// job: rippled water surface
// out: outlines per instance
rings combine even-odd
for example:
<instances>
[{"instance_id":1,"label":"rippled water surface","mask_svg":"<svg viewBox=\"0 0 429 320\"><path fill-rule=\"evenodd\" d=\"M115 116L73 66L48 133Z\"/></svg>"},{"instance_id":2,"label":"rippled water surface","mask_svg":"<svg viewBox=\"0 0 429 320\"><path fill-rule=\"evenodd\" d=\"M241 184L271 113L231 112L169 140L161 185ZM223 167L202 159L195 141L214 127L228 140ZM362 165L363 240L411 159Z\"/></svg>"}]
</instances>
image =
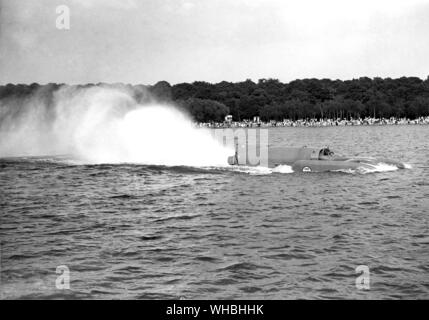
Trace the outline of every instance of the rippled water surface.
<instances>
[{"instance_id":1,"label":"rippled water surface","mask_svg":"<svg viewBox=\"0 0 429 320\"><path fill-rule=\"evenodd\" d=\"M270 144L278 146L329 146L340 154L382 156L410 163L412 169L364 174L326 173L287 173L253 174L222 169L128 165L74 165L62 159L24 158L0 160L1 220L1 298L71 298L208 299L250 298L271 299L319 298L429 298L429 236L428 232L429 178L429 126L388 126L382 127L282 128L269 129ZM370 270L370 291L360 291L355 286L357 265L367 265ZM66 265L70 271L70 290L58 290L55 286L57 266Z\"/></svg>"}]
</instances>

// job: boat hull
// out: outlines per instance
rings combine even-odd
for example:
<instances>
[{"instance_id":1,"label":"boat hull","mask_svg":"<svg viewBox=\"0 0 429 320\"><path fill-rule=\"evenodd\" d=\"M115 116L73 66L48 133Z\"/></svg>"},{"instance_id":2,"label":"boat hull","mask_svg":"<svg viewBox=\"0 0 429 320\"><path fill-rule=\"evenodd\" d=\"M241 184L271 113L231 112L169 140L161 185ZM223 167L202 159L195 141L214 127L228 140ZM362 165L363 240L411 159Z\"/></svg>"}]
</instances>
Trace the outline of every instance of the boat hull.
<instances>
[{"instance_id":1,"label":"boat hull","mask_svg":"<svg viewBox=\"0 0 429 320\"><path fill-rule=\"evenodd\" d=\"M365 169L369 170L375 168L369 164L363 163L343 161L336 161L314 160L299 160L292 164L292 168L294 172L317 172L336 171Z\"/></svg>"}]
</instances>

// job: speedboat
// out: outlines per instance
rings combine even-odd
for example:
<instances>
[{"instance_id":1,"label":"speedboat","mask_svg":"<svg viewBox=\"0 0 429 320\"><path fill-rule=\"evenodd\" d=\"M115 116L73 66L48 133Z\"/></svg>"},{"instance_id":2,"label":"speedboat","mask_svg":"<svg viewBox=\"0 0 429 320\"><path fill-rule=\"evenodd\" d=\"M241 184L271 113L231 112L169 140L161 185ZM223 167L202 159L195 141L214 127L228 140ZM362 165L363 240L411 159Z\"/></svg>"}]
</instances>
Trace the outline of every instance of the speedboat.
<instances>
[{"instance_id":1,"label":"speedboat","mask_svg":"<svg viewBox=\"0 0 429 320\"><path fill-rule=\"evenodd\" d=\"M317 172L336 171L351 170L366 169L371 170L380 164L385 164L391 166L395 166L400 169L406 169L405 163L385 158L367 157L349 157L337 155L327 147L321 148L313 148L303 147L299 148L277 147L269 147L266 161L262 161L270 168L274 168L278 166L285 165L291 166L294 172ZM227 158L230 165L240 165L253 166L247 159L241 159L236 147L235 155Z\"/></svg>"}]
</instances>

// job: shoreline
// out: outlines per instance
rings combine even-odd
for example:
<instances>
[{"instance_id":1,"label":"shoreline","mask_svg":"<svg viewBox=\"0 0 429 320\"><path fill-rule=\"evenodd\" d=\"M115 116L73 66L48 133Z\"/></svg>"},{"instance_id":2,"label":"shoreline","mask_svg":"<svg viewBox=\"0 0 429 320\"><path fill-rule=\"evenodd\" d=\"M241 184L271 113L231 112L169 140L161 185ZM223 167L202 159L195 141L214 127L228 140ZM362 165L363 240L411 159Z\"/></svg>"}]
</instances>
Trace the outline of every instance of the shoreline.
<instances>
[{"instance_id":1,"label":"shoreline","mask_svg":"<svg viewBox=\"0 0 429 320\"><path fill-rule=\"evenodd\" d=\"M314 119L304 120L296 120L294 121L290 120L262 122L263 121L255 122L251 121L227 122L193 123L196 128L210 128L214 129L219 128L263 128L286 127L324 127L347 126L382 126L425 125L429 125L429 117L421 117L413 120L402 118L392 118L388 119L380 118L351 119L352 120L340 119L332 119L318 120Z\"/></svg>"}]
</instances>

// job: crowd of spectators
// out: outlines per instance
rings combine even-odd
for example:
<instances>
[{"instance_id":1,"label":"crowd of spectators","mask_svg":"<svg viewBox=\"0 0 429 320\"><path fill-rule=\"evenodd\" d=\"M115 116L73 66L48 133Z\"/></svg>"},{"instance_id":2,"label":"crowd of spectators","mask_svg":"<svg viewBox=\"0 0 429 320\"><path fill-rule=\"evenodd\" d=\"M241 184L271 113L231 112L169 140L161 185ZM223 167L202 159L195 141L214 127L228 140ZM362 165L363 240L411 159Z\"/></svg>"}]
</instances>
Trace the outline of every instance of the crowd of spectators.
<instances>
[{"instance_id":1,"label":"crowd of spectators","mask_svg":"<svg viewBox=\"0 0 429 320\"><path fill-rule=\"evenodd\" d=\"M267 122L246 120L238 122L234 121L200 123L196 123L196 127L215 128L235 128L258 127L319 127L342 126L388 125L422 125L429 124L429 117L420 117L413 120L405 118L367 118L360 119L308 119L292 120L286 119L282 121L271 121Z\"/></svg>"}]
</instances>

